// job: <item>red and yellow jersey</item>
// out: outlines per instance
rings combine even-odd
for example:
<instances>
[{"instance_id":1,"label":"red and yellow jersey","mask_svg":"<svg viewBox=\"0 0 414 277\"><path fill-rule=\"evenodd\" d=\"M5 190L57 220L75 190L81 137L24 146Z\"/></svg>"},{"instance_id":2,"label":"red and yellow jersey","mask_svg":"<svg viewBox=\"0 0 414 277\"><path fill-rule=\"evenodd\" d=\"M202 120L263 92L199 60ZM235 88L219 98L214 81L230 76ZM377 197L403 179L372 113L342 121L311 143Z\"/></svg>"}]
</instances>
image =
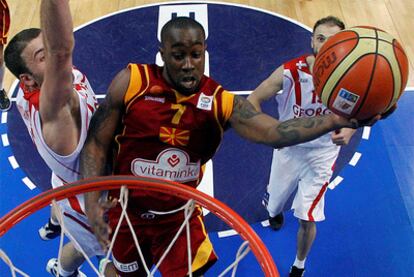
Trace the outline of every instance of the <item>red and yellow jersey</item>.
<instances>
[{"instance_id":1,"label":"red and yellow jersey","mask_svg":"<svg viewBox=\"0 0 414 277\"><path fill-rule=\"evenodd\" d=\"M208 77L203 76L198 91L190 96L184 95L172 88L162 77L162 68L154 65L129 64L131 73L129 86L124 98L125 112L122 121L122 129L116 137L118 147L114 165L114 173L118 175L132 175L165 179L188 184L195 187L200 182L202 175L202 167L214 154L218 148L222 139L223 132L232 113L234 96Z\"/></svg>"},{"instance_id":2,"label":"red and yellow jersey","mask_svg":"<svg viewBox=\"0 0 414 277\"><path fill-rule=\"evenodd\" d=\"M0 44L4 44L3 45L7 43L7 38L9 30L10 24L10 14L8 5L6 1L4 0L0 0L0 32L1 30L0 39Z\"/></svg>"}]
</instances>

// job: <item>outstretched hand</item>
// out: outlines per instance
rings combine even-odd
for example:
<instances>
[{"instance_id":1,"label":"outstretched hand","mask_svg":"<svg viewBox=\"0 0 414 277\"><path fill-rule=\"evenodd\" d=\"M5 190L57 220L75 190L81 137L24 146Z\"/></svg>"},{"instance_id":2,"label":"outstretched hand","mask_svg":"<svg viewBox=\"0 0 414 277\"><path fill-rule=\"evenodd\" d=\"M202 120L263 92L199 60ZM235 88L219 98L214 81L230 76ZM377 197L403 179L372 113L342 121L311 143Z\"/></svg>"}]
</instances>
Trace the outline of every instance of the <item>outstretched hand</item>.
<instances>
[{"instance_id":1,"label":"outstretched hand","mask_svg":"<svg viewBox=\"0 0 414 277\"><path fill-rule=\"evenodd\" d=\"M105 219L105 213L110 209L116 206L117 202L117 199L113 199L111 200L102 200L96 203L89 203L88 207L86 210L86 214L90 225L97 239L104 251L108 250L110 243L109 237L112 231L109 225Z\"/></svg>"},{"instance_id":2,"label":"outstretched hand","mask_svg":"<svg viewBox=\"0 0 414 277\"><path fill-rule=\"evenodd\" d=\"M397 108L397 103L396 103L385 112L381 114L379 114L371 118L365 119L366 120L349 119L350 126L344 126L351 128L356 129L363 126L373 126L378 120L382 120L388 118L391 114L395 113L394 112Z\"/></svg>"},{"instance_id":3,"label":"outstretched hand","mask_svg":"<svg viewBox=\"0 0 414 277\"><path fill-rule=\"evenodd\" d=\"M341 128L341 129L334 131L331 135L331 139L334 144L339 146L346 145L348 144L352 136L356 131L355 129L349 128Z\"/></svg>"},{"instance_id":4,"label":"outstretched hand","mask_svg":"<svg viewBox=\"0 0 414 277\"><path fill-rule=\"evenodd\" d=\"M334 117L339 126L337 127L342 128L349 128L356 129L363 126L372 126L383 117L380 115L379 114L371 118L363 120L352 119L348 119L344 117L334 114L333 115Z\"/></svg>"}]
</instances>

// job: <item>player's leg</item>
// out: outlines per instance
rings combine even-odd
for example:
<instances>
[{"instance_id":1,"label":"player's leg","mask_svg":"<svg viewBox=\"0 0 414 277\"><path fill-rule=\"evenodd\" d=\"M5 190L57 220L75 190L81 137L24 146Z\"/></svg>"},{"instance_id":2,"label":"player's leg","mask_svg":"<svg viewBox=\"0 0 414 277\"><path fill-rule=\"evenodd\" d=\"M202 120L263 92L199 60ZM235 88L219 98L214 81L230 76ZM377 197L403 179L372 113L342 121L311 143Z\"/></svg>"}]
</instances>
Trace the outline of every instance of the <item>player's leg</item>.
<instances>
[{"instance_id":1,"label":"player's leg","mask_svg":"<svg viewBox=\"0 0 414 277\"><path fill-rule=\"evenodd\" d=\"M136 226L137 221L141 220L140 219L137 211L133 213L129 212L128 215L134 227L136 236L138 240L140 248L144 257L145 261L142 261L140 257L134 240L130 229L125 219L122 223L117 234L113 233L111 235L116 237L114 244L112 255L113 263L117 276L128 277L143 277L148 275L144 267L144 262L149 269L152 267L153 259L150 250L150 241L151 237L157 234L154 232L149 232L148 236L144 233L148 226ZM121 216L122 210L119 205L108 211L109 223L112 230L116 230L119 219Z\"/></svg>"},{"instance_id":2,"label":"player's leg","mask_svg":"<svg viewBox=\"0 0 414 277\"><path fill-rule=\"evenodd\" d=\"M324 212L324 198L329 181L332 175L332 168L338 154L339 149L336 146L331 148L313 149L308 149L304 148L301 157L303 157L303 164L300 170L301 171L300 180L297 193L293 202L294 216L299 219L299 229L297 235L297 251L295 260L291 270L290 276L302 276L305 266L306 259L311 249L315 239L317 231L315 222L322 221L325 219Z\"/></svg>"},{"instance_id":3,"label":"player's leg","mask_svg":"<svg viewBox=\"0 0 414 277\"><path fill-rule=\"evenodd\" d=\"M85 260L82 251L90 258L96 256L103 255L105 254L101 247L97 241L95 236L88 226L88 222L86 216L78 213L71 208L69 203L66 199L57 203L62 213L63 225L67 235L71 241L63 247L60 262L61 267L53 269L50 267L56 265L56 259L51 259L48 264L47 271L53 274L53 271L58 272L62 276L69 276L79 274L79 276L83 276L79 269L79 268Z\"/></svg>"},{"instance_id":4,"label":"player's leg","mask_svg":"<svg viewBox=\"0 0 414 277\"><path fill-rule=\"evenodd\" d=\"M293 147L280 149L275 150L274 149L268 188L267 186L267 195L268 199L266 199L266 194L263 201L269 213L269 222L272 229L277 230L281 228L284 220L283 215L283 211L290 209L291 200L292 196L296 190L298 179L297 175L298 169L298 163L295 162L293 153L296 151Z\"/></svg>"},{"instance_id":5,"label":"player's leg","mask_svg":"<svg viewBox=\"0 0 414 277\"><path fill-rule=\"evenodd\" d=\"M217 257L214 251L213 246L209 239L203 220L202 211L200 207L196 207L190 221L190 240L191 244L190 249L192 263L191 268L193 276L201 276L217 261ZM188 256L188 248L186 231L184 229L160 266L160 271L163 277L185 276L189 273ZM156 261L158 261L163 254L177 232L183 221L183 217L181 217L175 222L164 223L157 228L158 239L159 241L158 245L152 247Z\"/></svg>"},{"instance_id":6,"label":"player's leg","mask_svg":"<svg viewBox=\"0 0 414 277\"><path fill-rule=\"evenodd\" d=\"M51 210L51 214L49 219L47 223L38 230L40 236L42 240L50 240L60 236L61 232L61 228L58 221L55 208L52 205Z\"/></svg>"},{"instance_id":7,"label":"player's leg","mask_svg":"<svg viewBox=\"0 0 414 277\"><path fill-rule=\"evenodd\" d=\"M86 275L79 271L79 268L85 260L84 256L75 248L72 242L68 242L70 243L65 244L62 250L62 254L60 258L60 268L58 265L58 261L56 258L50 259L47 265L46 270L54 276L59 276L63 277L74 276L78 276L82 277Z\"/></svg>"}]
</instances>

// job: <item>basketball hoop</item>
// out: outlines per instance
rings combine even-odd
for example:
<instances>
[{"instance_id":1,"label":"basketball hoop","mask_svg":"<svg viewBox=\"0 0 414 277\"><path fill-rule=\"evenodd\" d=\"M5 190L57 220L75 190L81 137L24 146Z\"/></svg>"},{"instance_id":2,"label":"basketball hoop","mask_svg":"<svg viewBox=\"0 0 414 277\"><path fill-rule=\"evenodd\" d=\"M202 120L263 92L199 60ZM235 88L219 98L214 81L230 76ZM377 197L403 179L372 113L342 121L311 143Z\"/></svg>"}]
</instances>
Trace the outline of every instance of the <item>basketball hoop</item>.
<instances>
[{"instance_id":1,"label":"basketball hoop","mask_svg":"<svg viewBox=\"0 0 414 277\"><path fill-rule=\"evenodd\" d=\"M44 192L32 198L15 208L0 219L0 238L15 225L33 213L49 205L53 200L58 201L80 194L95 191L120 189L122 186L132 190L146 190L155 192L166 193L166 192L185 200L192 200L197 204L206 209L225 222L228 226L236 231L241 237L245 241L240 248L236 260L245 252L246 248L250 248L257 260L265 276L271 277L280 276L271 256L264 244L259 237L248 224L236 213L224 204L210 196L191 187L170 181L132 176L112 176L83 180L51 190ZM236 262L232 267L238 267Z\"/></svg>"}]
</instances>

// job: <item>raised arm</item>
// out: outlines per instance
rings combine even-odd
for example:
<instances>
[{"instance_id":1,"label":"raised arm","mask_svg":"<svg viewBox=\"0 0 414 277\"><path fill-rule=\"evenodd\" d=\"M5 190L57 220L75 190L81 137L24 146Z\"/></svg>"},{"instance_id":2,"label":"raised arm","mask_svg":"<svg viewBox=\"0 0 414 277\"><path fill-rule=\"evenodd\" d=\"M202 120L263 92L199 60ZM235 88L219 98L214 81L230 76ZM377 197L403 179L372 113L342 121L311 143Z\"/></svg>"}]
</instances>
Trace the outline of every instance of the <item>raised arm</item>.
<instances>
[{"instance_id":1,"label":"raised arm","mask_svg":"<svg viewBox=\"0 0 414 277\"><path fill-rule=\"evenodd\" d=\"M282 122L280 122L273 118L265 114L256 111L252 104L244 98L240 96L235 96L233 107L233 112L230 118L230 124L239 135L254 142L265 144L277 148L285 147L312 140L330 131L344 127L357 128L359 123L355 120L349 120L334 114L307 118L297 118ZM380 117L376 117L371 123L375 122Z\"/></svg>"},{"instance_id":2,"label":"raised arm","mask_svg":"<svg viewBox=\"0 0 414 277\"><path fill-rule=\"evenodd\" d=\"M42 0L41 5L41 26L44 45L45 69L41 87L40 102L40 114L42 122L42 130L44 138L49 147L59 154L64 155L71 154L78 144L79 132L79 114L73 114L73 109L79 106L79 101L76 95L72 91L72 52L74 47L73 26L69 7L68 0Z\"/></svg>"},{"instance_id":3,"label":"raised arm","mask_svg":"<svg viewBox=\"0 0 414 277\"><path fill-rule=\"evenodd\" d=\"M129 69L124 69L115 77L110 86L106 97L104 103L101 104L91 120L86 141L80 156L80 166L81 178L87 178L104 175L109 151L119 122L122 116L124 108L123 102L123 98L128 87L130 75ZM108 238L110 230L103 218L104 211L116 203L114 201L110 202L103 201L99 202L100 192L90 192L85 195L85 206L86 214L98 240L105 249L109 243Z\"/></svg>"},{"instance_id":4,"label":"raised arm","mask_svg":"<svg viewBox=\"0 0 414 277\"><path fill-rule=\"evenodd\" d=\"M117 74L110 86L104 101L99 107L91 120L86 141L80 156L80 169L82 178L87 178L97 176L105 175L105 167L107 160L107 154L114 139L115 132L124 110L123 98L128 87L130 75L130 70L127 68Z\"/></svg>"},{"instance_id":5,"label":"raised arm","mask_svg":"<svg viewBox=\"0 0 414 277\"><path fill-rule=\"evenodd\" d=\"M257 111L262 111L260 106L262 102L267 100L271 97L275 95L282 89L283 83L283 66L284 65L280 66L265 80L247 97L247 100L250 101Z\"/></svg>"}]
</instances>

